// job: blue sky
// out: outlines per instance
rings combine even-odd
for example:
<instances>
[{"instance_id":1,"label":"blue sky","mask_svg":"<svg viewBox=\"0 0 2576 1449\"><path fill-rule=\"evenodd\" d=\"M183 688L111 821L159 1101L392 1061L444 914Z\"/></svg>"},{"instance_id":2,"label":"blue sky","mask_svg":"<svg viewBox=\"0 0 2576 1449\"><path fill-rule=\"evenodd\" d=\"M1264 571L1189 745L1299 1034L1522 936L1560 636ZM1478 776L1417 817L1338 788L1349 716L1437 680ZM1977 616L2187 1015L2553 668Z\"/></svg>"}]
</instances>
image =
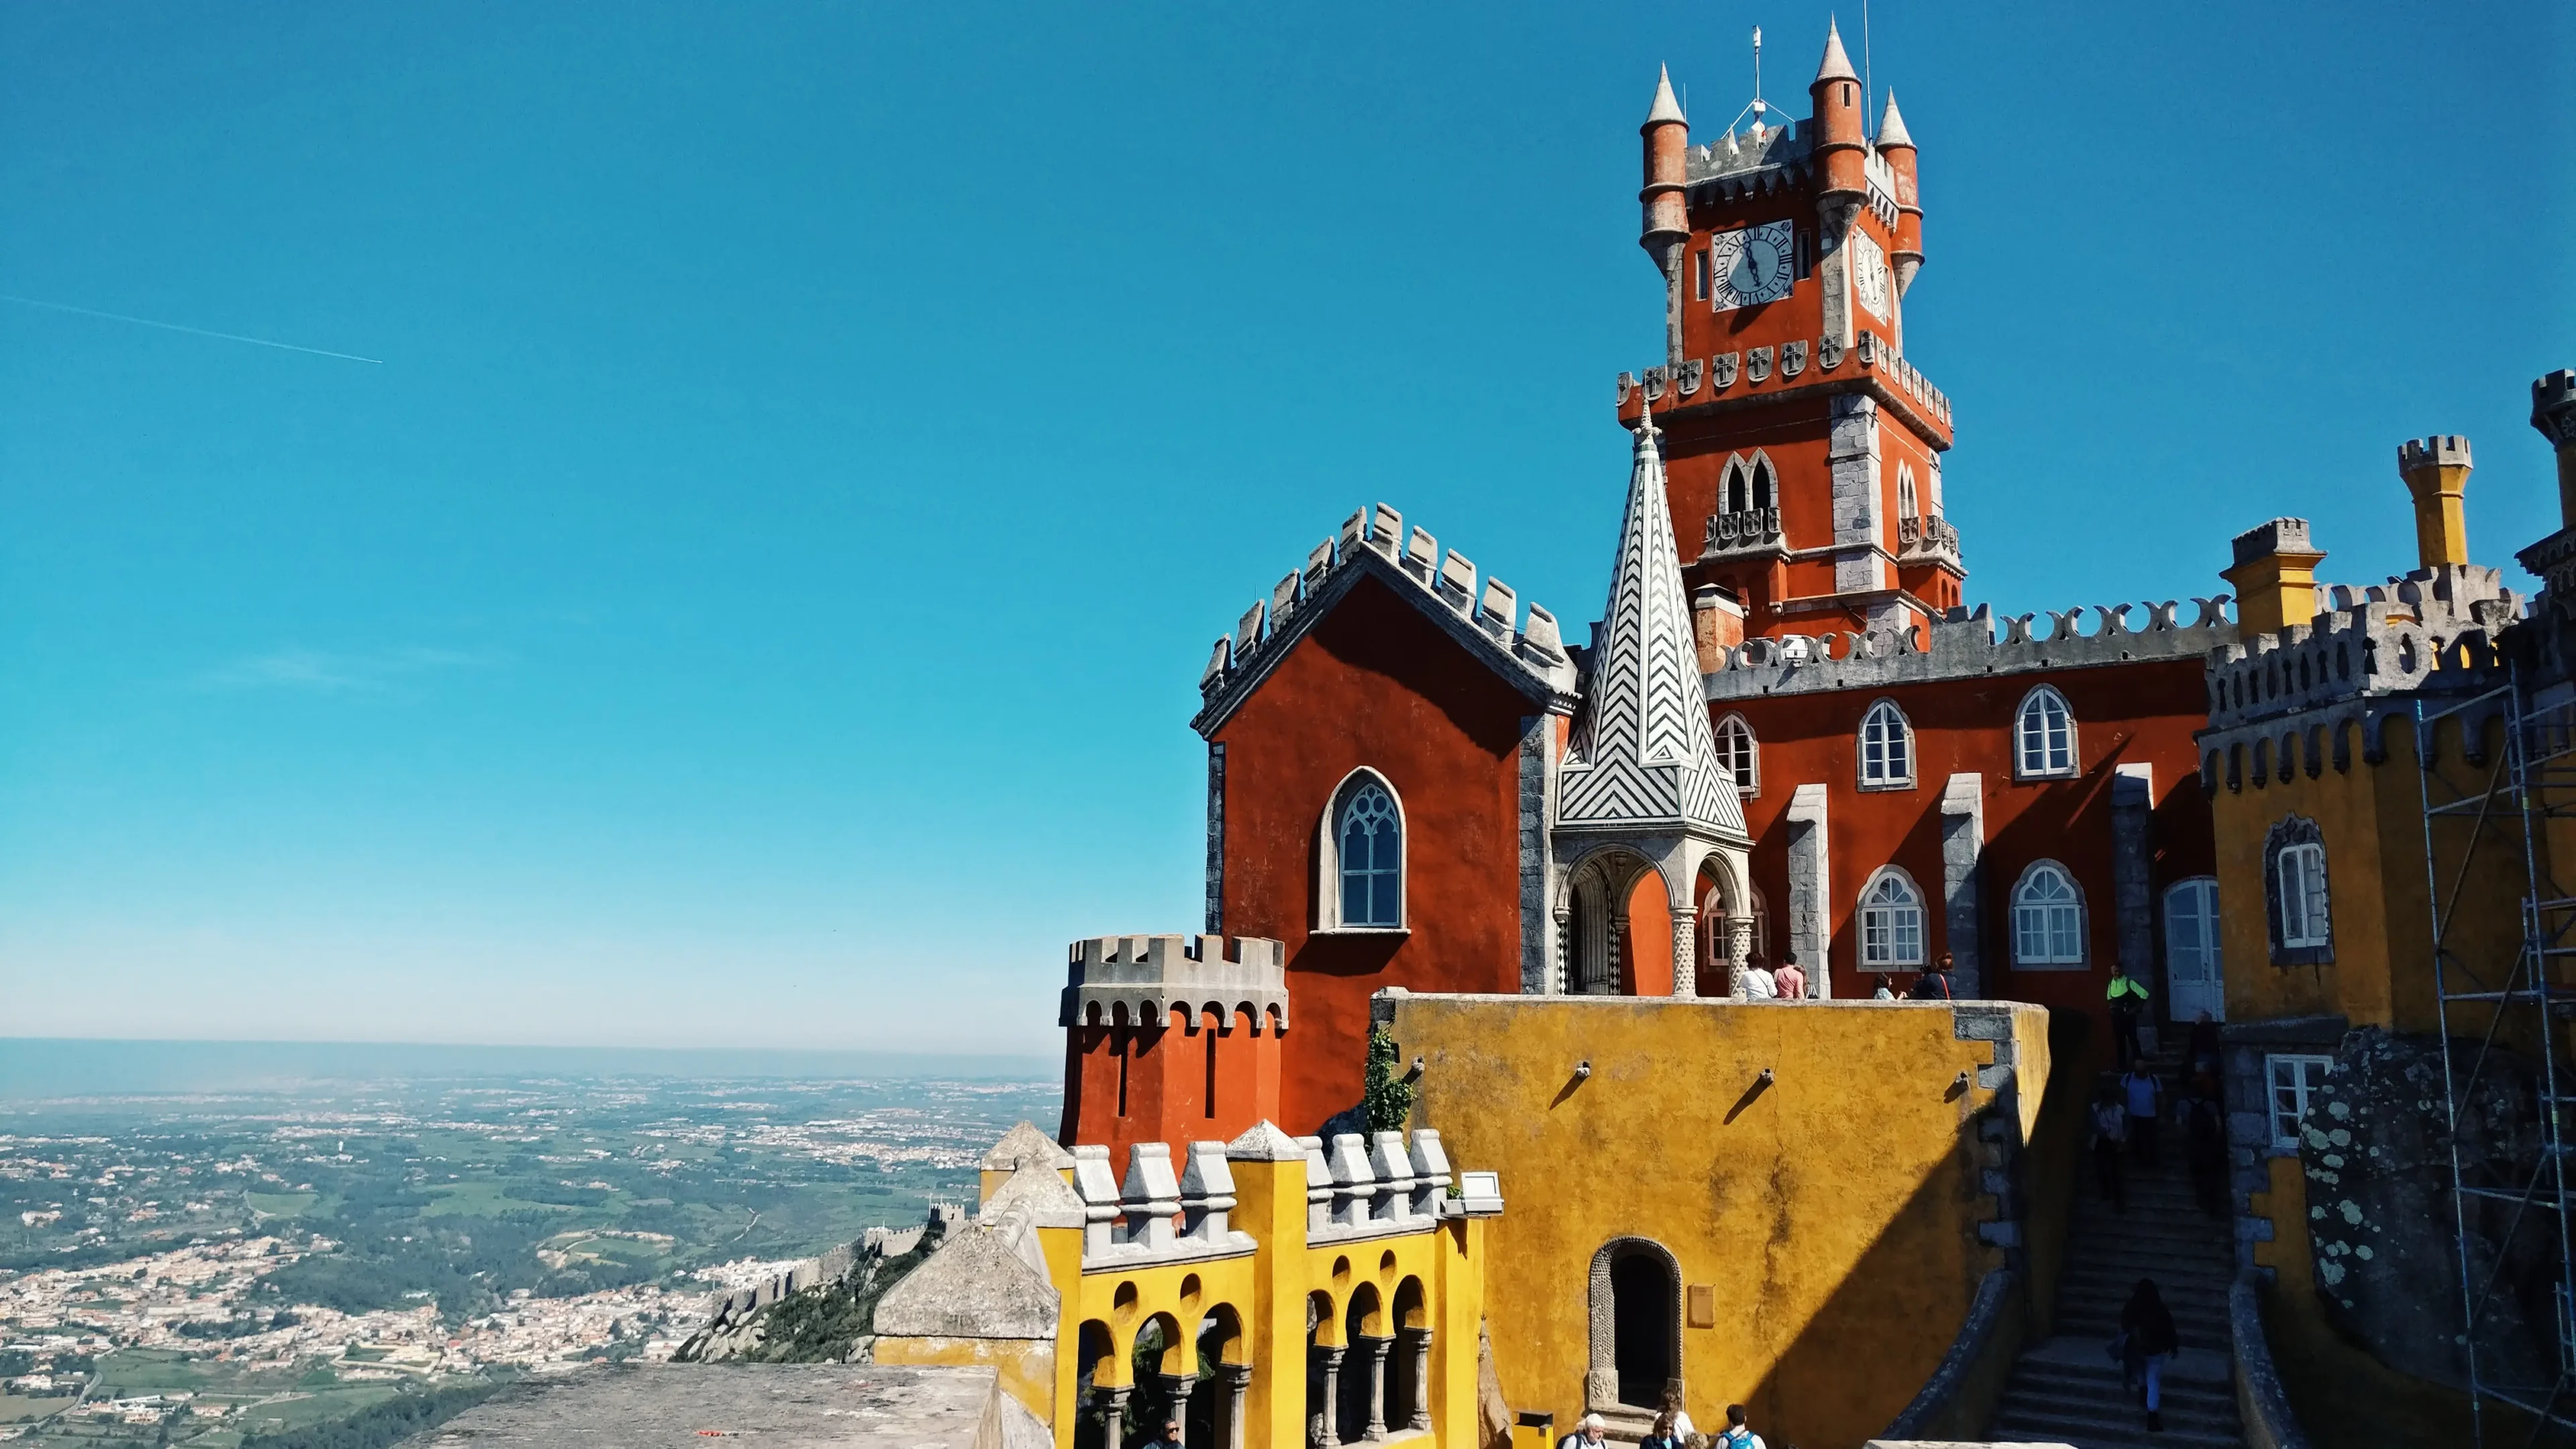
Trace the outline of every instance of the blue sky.
<instances>
[{"instance_id":1,"label":"blue sky","mask_svg":"<svg viewBox=\"0 0 2576 1449\"><path fill-rule=\"evenodd\" d=\"M1765 27L1768 91L1801 116L1827 13L1818 6L167 6L50 4L0 8L0 293L382 359L374 366L0 302L0 1034L1050 1050L1064 942L1089 933L1196 928L1200 907L1202 748L1186 727L1208 641L1353 507L1383 498L1569 621L1597 613L1626 470L1610 379L1659 357L1658 283L1636 244L1637 126L1667 61L1704 137L1750 98L1745 30ZM1958 409L1945 486L1979 598L2018 611L2217 590L2228 535L2280 512L2312 517L2335 580L2373 581L2412 563L2395 443L2435 429L2473 436L2472 548L2492 563L2556 525L2546 453L2525 422L2530 378L2575 361L2576 27L2566 6L1937 6L1891 0L1871 11L1871 79L1896 87L1921 154L1929 261L1908 300L1911 355Z\"/></svg>"}]
</instances>

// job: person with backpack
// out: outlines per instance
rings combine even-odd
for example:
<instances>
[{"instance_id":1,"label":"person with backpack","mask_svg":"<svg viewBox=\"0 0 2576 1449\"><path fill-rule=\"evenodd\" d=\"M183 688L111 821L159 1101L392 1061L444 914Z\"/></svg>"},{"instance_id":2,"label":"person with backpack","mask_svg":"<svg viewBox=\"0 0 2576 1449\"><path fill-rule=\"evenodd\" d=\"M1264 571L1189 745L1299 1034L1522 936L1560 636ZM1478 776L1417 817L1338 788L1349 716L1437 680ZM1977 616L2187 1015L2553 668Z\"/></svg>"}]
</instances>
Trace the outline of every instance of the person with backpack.
<instances>
[{"instance_id":1,"label":"person with backpack","mask_svg":"<svg viewBox=\"0 0 2576 1449\"><path fill-rule=\"evenodd\" d=\"M1713 1440L1713 1449L1768 1449L1762 1437L1749 1429L1745 1407L1739 1403L1727 1406L1728 1427Z\"/></svg>"},{"instance_id":2,"label":"person with backpack","mask_svg":"<svg viewBox=\"0 0 2576 1449\"><path fill-rule=\"evenodd\" d=\"M2128 974L2124 964L2115 963L2112 976L2106 990L2106 999L2113 1022L2116 1054L2115 1067L2125 1070L2139 1054L2138 1025L2151 993L2144 984Z\"/></svg>"},{"instance_id":3,"label":"person with backpack","mask_svg":"<svg viewBox=\"0 0 2576 1449\"><path fill-rule=\"evenodd\" d=\"M2180 1347L2174 1321L2152 1278L2140 1278L2121 1314L2121 1333L2117 1343L2123 1364L2125 1384L2133 1394L2142 1391L2148 1430L2161 1432L2161 1371L2165 1360L2177 1354Z\"/></svg>"},{"instance_id":4,"label":"person with backpack","mask_svg":"<svg viewBox=\"0 0 2576 1449\"><path fill-rule=\"evenodd\" d=\"M1951 978L1952 956L1945 952L1939 956L1930 970L1920 975L1908 993L1908 999L1922 1001L1952 1001L1956 999Z\"/></svg>"},{"instance_id":5,"label":"person with backpack","mask_svg":"<svg viewBox=\"0 0 2576 1449\"><path fill-rule=\"evenodd\" d=\"M2091 1146L2100 1194L2113 1204L2115 1212L2125 1214L2125 1194L2122 1158L2127 1136L2127 1118L2117 1088L2106 1085L2099 1090L2091 1112Z\"/></svg>"}]
</instances>

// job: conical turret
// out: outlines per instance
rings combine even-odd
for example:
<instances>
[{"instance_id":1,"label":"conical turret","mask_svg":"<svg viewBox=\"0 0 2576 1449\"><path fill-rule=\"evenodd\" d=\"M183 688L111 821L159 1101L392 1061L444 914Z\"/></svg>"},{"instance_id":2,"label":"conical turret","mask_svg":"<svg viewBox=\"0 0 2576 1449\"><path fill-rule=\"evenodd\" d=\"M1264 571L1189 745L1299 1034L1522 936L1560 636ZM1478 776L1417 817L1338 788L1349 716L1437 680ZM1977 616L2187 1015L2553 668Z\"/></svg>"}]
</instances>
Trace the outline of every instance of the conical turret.
<instances>
[{"instance_id":1,"label":"conical turret","mask_svg":"<svg viewBox=\"0 0 2576 1449\"><path fill-rule=\"evenodd\" d=\"M1661 71L1650 113L1640 129L1644 142L1641 243L1666 279L1669 365L1679 366L1682 357L1680 259L1689 234L1686 206L1686 159L1688 123L1671 86L1668 70Z\"/></svg>"},{"instance_id":2,"label":"conical turret","mask_svg":"<svg viewBox=\"0 0 2576 1449\"><path fill-rule=\"evenodd\" d=\"M1829 202L1837 197L1858 200L1866 196L1862 101L1859 82L1840 40L1838 30L1829 21L1829 35L1822 63L1809 89L1813 103L1814 156L1821 176L1820 199Z\"/></svg>"},{"instance_id":3,"label":"conical turret","mask_svg":"<svg viewBox=\"0 0 2576 1449\"><path fill-rule=\"evenodd\" d=\"M1896 287L1901 297L1924 261L1916 147L1906 127L1891 88L1879 123L1876 144L1894 179L1899 214L1892 253Z\"/></svg>"}]
</instances>

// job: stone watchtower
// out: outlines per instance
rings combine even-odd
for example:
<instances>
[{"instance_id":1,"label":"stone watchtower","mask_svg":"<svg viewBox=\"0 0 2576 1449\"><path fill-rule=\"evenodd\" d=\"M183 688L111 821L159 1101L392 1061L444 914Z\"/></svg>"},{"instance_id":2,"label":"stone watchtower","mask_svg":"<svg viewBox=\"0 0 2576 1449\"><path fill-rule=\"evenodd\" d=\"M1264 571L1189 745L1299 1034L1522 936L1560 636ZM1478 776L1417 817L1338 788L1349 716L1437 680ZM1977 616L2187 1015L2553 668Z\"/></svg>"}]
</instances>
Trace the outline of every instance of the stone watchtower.
<instances>
[{"instance_id":1,"label":"stone watchtower","mask_svg":"<svg viewBox=\"0 0 2576 1449\"><path fill-rule=\"evenodd\" d=\"M1695 146L1667 76L1660 80L1645 125L1642 242L1663 280L1667 346L1662 365L1620 380L1620 418L1629 426L1649 400L1666 428L1670 516L1708 646L1743 638L1923 625L1959 603L1964 575L1956 532L1942 517L1940 455L1951 446L1950 404L1908 361L1902 302L1924 260L1916 147L1891 94L1870 136L1865 95L1837 34L1831 31L1810 92L1811 118L1782 122L1760 97L1721 135Z\"/></svg>"}]
</instances>

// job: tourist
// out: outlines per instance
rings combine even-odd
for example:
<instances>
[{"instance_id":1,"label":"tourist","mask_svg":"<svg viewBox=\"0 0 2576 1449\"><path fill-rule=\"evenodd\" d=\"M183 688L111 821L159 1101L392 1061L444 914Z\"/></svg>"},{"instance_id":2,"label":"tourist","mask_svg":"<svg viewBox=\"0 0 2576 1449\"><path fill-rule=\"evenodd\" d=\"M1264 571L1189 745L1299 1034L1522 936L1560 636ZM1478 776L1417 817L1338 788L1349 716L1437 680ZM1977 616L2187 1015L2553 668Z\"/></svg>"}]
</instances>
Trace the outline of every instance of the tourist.
<instances>
[{"instance_id":1,"label":"tourist","mask_svg":"<svg viewBox=\"0 0 2576 1449\"><path fill-rule=\"evenodd\" d=\"M2092 1148L2099 1189L2103 1197L2113 1204L2115 1212L2125 1213L2125 1195L2121 1157L2127 1136L2127 1120L2117 1087L2106 1085L2100 1089L2091 1113Z\"/></svg>"},{"instance_id":2,"label":"tourist","mask_svg":"<svg viewBox=\"0 0 2576 1449\"><path fill-rule=\"evenodd\" d=\"M2115 963L2106 994L2114 1026L2116 1056L2115 1067L2126 1069L2139 1053L2138 1028L2141 1015L2149 999L2149 992L2145 985L2127 974L2125 965Z\"/></svg>"},{"instance_id":3,"label":"tourist","mask_svg":"<svg viewBox=\"0 0 2576 1449\"><path fill-rule=\"evenodd\" d=\"M1695 1435L1695 1426L1683 1405L1683 1394L1678 1386L1668 1386L1662 1400L1661 1411L1671 1418L1671 1433L1677 1442L1685 1443Z\"/></svg>"},{"instance_id":4,"label":"tourist","mask_svg":"<svg viewBox=\"0 0 2576 1449\"><path fill-rule=\"evenodd\" d=\"M2117 1342L2123 1364L2125 1384L2131 1393L2143 1392L2147 1429L2161 1432L2161 1371L2164 1361L2178 1353L2179 1343L2174 1321L2152 1279L2140 1278L2121 1315L2121 1334Z\"/></svg>"},{"instance_id":5,"label":"tourist","mask_svg":"<svg viewBox=\"0 0 2576 1449\"><path fill-rule=\"evenodd\" d=\"M1717 1449L1768 1449L1763 1439L1749 1429L1745 1407L1740 1404L1732 1404L1727 1407L1728 1427L1714 1442Z\"/></svg>"},{"instance_id":6,"label":"tourist","mask_svg":"<svg viewBox=\"0 0 2576 1449\"><path fill-rule=\"evenodd\" d=\"M1586 1413L1580 1421L1576 1431L1565 1436L1560 1440L1559 1449L1600 1449L1604 1442L1605 1422L1598 1413Z\"/></svg>"},{"instance_id":7,"label":"tourist","mask_svg":"<svg viewBox=\"0 0 2576 1449\"><path fill-rule=\"evenodd\" d=\"M1879 980L1872 995L1872 1000L1887 1001L1897 999L1883 975Z\"/></svg>"},{"instance_id":8,"label":"tourist","mask_svg":"<svg viewBox=\"0 0 2576 1449\"><path fill-rule=\"evenodd\" d=\"M2227 1149L2224 1116L2216 1077L2204 1071L2193 1078L2192 1090L2184 1105L2185 1148L2196 1199L2203 1213L2220 1218L2227 1216L2226 1193Z\"/></svg>"},{"instance_id":9,"label":"tourist","mask_svg":"<svg viewBox=\"0 0 2576 1449\"><path fill-rule=\"evenodd\" d=\"M1951 955L1945 952L1938 957L1930 970L1919 975L1909 992L1909 999L1921 1001L1951 1001L1956 999L1950 974L1953 963Z\"/></svg>"},{"instance_id":10,"label":"tourist","mask_svg":"<svg viewBox=\"0 0 2576 1449\"><path fill-rule=\"evenodd\" d=\"M1773 973L1778 996L1783 999L1796 1000L1805 998L1808 993L1807 981L1804 971L1799 967L1797 953L1792 951L1784 953L1782 965Z\"/></svg>"},{"instance_id":11,"label":"tourist","mask_svg":"<svg viewBox=\"0 0 2576 1449\"><path fill-rule=\"evenodd\" d=\"M1180 1418L1175 1414L1166 1416L1159 1436L1150 1443L1147 1449L1184 1449L1183 1426Z\"/></svg>"},{"instance_id":12,"label":"tourist","mask_svg":"<svg viewBox=\"0 0 2576 1449\"><path fill-rule=\"evenodd\" d=\"M2152 1170L2159 1165L2157 1131L2162 1103L2162 1085L2142 1059L2132 1063L2120 1083L2125 1099L2127 1135L2134 1153L2142 1167Z\"/></svg>"},{"instance_id":13,"label":"tourist","mask_svg":"<svg viewBox=\"0 0 2576 1449\"><path fill-rule=\"evenodd\" d=\"M1749 963L1742 973L1742 994L1747 999L1776 999L1781 995L1775 976L1771 971L1756 963Z\"/></svg>"},{"instance_id":14,"label":"tourist","mask_svg":"<svg viewBox=\"0 0 2576 1449\"><path fill-rule=\"evenodd\" d=\"M1685 1438L1675 1430L1675 1411L1667 1407L1657 1414L1647 1434L1640 1442L1638 1449L1685 1449Z\"/></svg>"},{"instance_id":15,"label":"tourist","mask_svg":"<svg viewBox=\"0 0 2576 1449\"><path fill-rule=\"evenodd\" d=\"M2220 1070L2220 1032L2211 1012L2205 1009L2198 1012L2189 1032L2187 1055L2187 1071L2195 1075L2206 1073L2215 1076Z\"/></svg>"}]
</instances>

